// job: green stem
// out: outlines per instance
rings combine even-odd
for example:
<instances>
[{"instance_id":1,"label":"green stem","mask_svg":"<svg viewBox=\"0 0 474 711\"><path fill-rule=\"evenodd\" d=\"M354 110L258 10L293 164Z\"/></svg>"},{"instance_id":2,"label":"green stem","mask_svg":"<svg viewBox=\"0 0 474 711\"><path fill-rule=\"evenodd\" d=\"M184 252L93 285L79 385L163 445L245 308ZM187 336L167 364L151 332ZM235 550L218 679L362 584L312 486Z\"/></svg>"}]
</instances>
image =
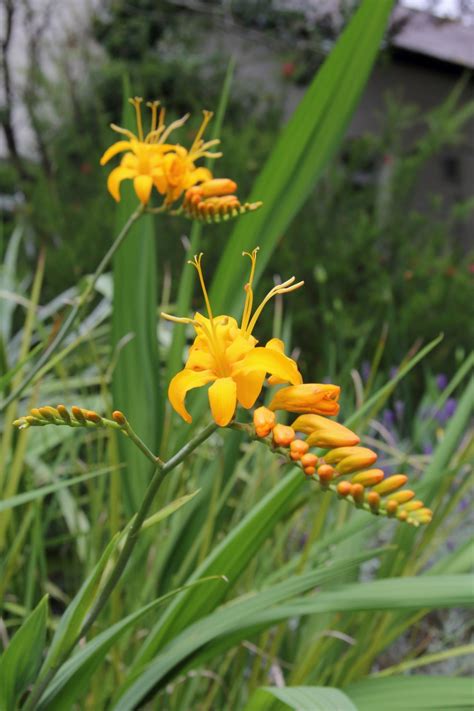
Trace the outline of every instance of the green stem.
<instances>
[{"instance_id":1,"label":"green stem","mask_svg":"<svg viewBox=\"0 0 474 711\"><path fill-rule=\"evenodd\" d=\"M65 339L72 327L80 311L91 295L99 278L106 268L128 234L135 221L143 214L144 206L140 204L129 218L109 249L102 259L88 283L87 287L70 311L66 319L51 342L44 351L30 371L22 381L0 405L0 411L4 409L21 394Z\"/></svg>"},{"instance_id":2,"label":"green stem","mask_svg":"<svg viewBox=\"0 0 474 711\"><path fill-rule=\"evenodd\" d=\"M127 423L127 433L133 432L132 440L148 458L150 454L156 466L153 476L148 486L138 511L133 518L123 547L114 566L79 633L54 666L49 669L42 679L39 678L25 704L22 711L34 711L44 692L60 667L70 655L78 642L90 629L109 599L125 569L137 542L140 531L157 492L166 475L176 467L217 429L217 425L213 422L187 443L172 457L165 464L155 457Z\"/></svg>"}]
</instances>

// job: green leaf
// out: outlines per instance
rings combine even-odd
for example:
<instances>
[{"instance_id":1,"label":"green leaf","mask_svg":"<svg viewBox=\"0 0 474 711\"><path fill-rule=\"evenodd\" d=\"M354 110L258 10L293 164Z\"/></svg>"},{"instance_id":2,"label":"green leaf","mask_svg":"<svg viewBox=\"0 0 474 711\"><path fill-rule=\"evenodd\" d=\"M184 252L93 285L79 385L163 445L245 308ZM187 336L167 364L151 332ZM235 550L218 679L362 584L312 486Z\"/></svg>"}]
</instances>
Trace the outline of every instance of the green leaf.
<instances>
[{"instance_id":1,"label":"green leaf","mask_svg":"<svg viewBox=\"0 0 474 711\"><path fill-rule=\"evenodd\" d=\"M263 687L257 690L252 696L243 711L268 711L280 709L292 709L296 711L357 711L356 707L348 697L340 690L328 687L301 687L285 687L281 688ZM275 699L282 703L275 704Z\"/></svg>"},{"instance_id":2,"label":"green leaf","mask_svg":"<svg viewBox=\"0 0 474 711\"><path fill-rule=\"evenodd\" d=\"M116 469L115 467L105 467L82 475L60 480L52 484L47 485L0 501L0 512L43 498L50 494L83 482L101 475L110 473Z\"/></svg>"},{"instance_id":3,"label":"green leaf","mask_svg":"<svg viewBox=\"0 0 474 711\"><path fill-rule=\"evenodd\" d=\"M195 497L201 490L199 489L188 495L183 496L173 501L145 520L142 526L143 529L153 526L170 516Z\"/></svg>"},{"instance_id":4,"label":"green leaf","mask_svg":"<svg viewBox=\"0 0 474 711\"><path fill-rule=\"evenodd\" d=\"M106 566L117 546L122 534L116 534L106 548L100 559L69 605L61 618L55 633L47 656L41 671L41 677L49 669L57 664L62 654L74 643L99 589L102 576Z\"/></svg>"},{"instance_id":5,"label":"green leaf","mask_svg":"<svg viewBox=\"0 0 474 711\"><path fill-rule=\"evenodd\" d=\"M122 696L113 711L130 711L153 688L164 678L168 678L172 670L182 670L183 661L212 641L213 645L205 648L204 656L206 660L232 646L248 636L250 628L264 629L272 624L292 615L292 606L288 606L290 614L286 614L287 608L277 606L279 602L336 579L343 573L358 566L362 562L379 554L381 550L372 550L353 557L336 561L299 576L295 576L256 593L248 594L221 607L210 615L199 620L174 637L164 649L145 667L144 671L139 670L130 676ZM204 659L199 655L192 657L191 666L197 666ZM272 614L265 614L270 610Z\"/></svg>"},{"instance_id":6,"label":"green leaf","mask_svg":"<svg viewBox=\"0 0 474 711\"><path fill-rule=\"evenodd\" d=\"M112 388L114 407L124 411L133 427L152 450L157 450L160 439L160 403L158 341L156 328L157 306L157 270L153 216L146 214L137 221L114 258L113 265L114 292L112 318L112 346L120 349L112 381ZM120 438L119 443L120 458L126 465L123 477L124 496L126 508L129 514L137 510L152 472L152 466L132 443L125 438ZM138 199L129 181L122 183L122 197L117 209L117 229L121 228L130 214L137 208ZM134 126L133 110L128 101L130 94L128 82L124 80L124 107L122 125L129 128ZM120 347L131 333L134 337Z\"/></svg>"},{"instance_id":7,"label":"green leaf","mask_svg":"<svg viewBox=\"0 0 474 711\"><path fill-rule=\"evenodd\" d=\"M44 596L38 605L25 620L13 637L10 643L0 659L0 711L12 711L16 706L17 701L27 687L34 679L40 666L45 645L48 604L48 596Z\"/></svg>"},{"instance_id":8,"label":"green leaf","mask_svg":"<svg viewBox=\"0 0 474 711\"><path fill-rule=\"evenodd\" d=\"M104 661L106 655L111 648L122 636L126 632L138 623L147 615L153 611L171 597L188 587L196 587L212 580L223 580L219 578L214 577L197 580L189 586L183 586L164 595L121 620L95 637L82 648L71 658L62 665L54 679L42 697L36 711L61 711L72 706L87 688L90 679Z\"/></svg>"},{"instance_id":9,"label":"green leaf","mask_svg":"<svg viewBox=\"0 0 474 711\"><path fill-rule=\"evenodd\" d=\"M241 253L259 245L261 249L257 269L257 277L263 270L279 240L314 187L315 183L338 148L362 93L377 53L392 6L392 0L364 0L319 71L291 119L281 134L254 187L250 201L263 200L263 207L252 215L238 222L218 266L211 292L211 302L218 313L225 313L239 303L246 277L248 265L241 258Z\"/></svg>"},{"instance_id":10,"label":"green leaf","mask_svg":"<svg viewBox=\"0 0 474 711\"><path fill-rule=\"evenodd\" d=\"M474 696L474 681L470 678L458 678L420 675L418 676L400 676L383 679L367 679L349 686L345 690L360 711L427 711L449 711L453 709L460 711L468 711L472 709Z\"/></svg>"},{"instance_id":11,"label":"green leaf","mask_svg":"<svg viewBox=\"0 0 474 711\"><path fill-rule=\"evenodd\" d=\"M288 511L295 493L304 486L305 482L300 470L293 470L257 504L211 553L194 572L189 581L208 575L223 574L228 578L231 587L259 549L277 523ZM143 645L132 668L149 660L163 644L196 619L207 614L218 605L228 590L216 588L205 597L197 596L188 591L179 595L167 609L161 619L152 629L146 641Z\"/></svg>"}]
</instances>

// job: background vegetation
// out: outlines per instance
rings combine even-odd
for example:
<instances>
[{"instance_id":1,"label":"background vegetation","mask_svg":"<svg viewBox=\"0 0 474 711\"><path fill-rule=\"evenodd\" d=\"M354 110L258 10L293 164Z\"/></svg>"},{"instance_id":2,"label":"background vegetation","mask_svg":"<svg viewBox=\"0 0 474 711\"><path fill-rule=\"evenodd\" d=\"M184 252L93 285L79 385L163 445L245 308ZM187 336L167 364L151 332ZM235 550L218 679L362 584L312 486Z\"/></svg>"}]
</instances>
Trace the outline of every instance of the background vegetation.
<instances>
[{"instance_id":1,"label":"background vegetation","mask_svg":"<svg viewBox=\"0 0 474 711\"><path fill-rule=\"evenodd\" d=\"M65 612L72 599L84 616L87 611L87 580L102 573L104 546L136 511L150 469L109 432L47 429L14 434L10 421L36 403L63 401L106 412L121 406L149 445L164 455L176 450L190 430L173 419L164 402L167 377L181 367L185 337L161 326L156 340L156 312L163 306L183 311L201 304L183 267L188 250L206 250L206 269L215 274L213 296L221 307L235 309L240 251L260 243L262 272L258 289L263 292L276 275L304 278L306 286L262 322L262 337L282 333L301 352L299 363L308 380L330 379L343 385L342 417L376 448L387 471L409 468L416 489L436 512L425 531L402 530L310 489L295 470L287 472L271 452L242 440L237 432L219 432L165 485L156 506L158 512L168 501L177 501L174 509L148 523L130 566L92 637L61 669L38 708L469 709L472 697L467 653L473 652L466 608L472 604L469 256L456 233L473 204L447 204L434 195L424 213L412 201L427 161L446 146L465 142L464 128L474 111L459 87L430 115L388 94L382 134L343 139L346 126L375 56L390 3L373 19L370 44L361 46L359 33L368 20L369 2L355 15L348 5L343 22L352 21L285 133L281 103L232 77L232 71L211 54L203 54L202 39L210 25L206 11L200 16L170 3L105 3L90 30L101 48L100 62L94 50L70 45L87 70L88 82L51 81L39 60L29 67L29 110L38 152L32 157L12 154L2 163L1 184L8 210L3 225L1 282L1 385L5 397L25 373L57 328L67 305L78 295L134 202L127 194L118 213L105 188L98 159L112 137L107 124L122 115L124 81L135 94L160 98L175 116L192 110L195 129L201 107L227 109L220 133L225 156L216 164L216 174L236 176L240 194L265 198L265 209L232 226L197 228L166 218L146 224L146 247L131 239L110 273L101 278L85 318L30 387L3 412L0 453L1 636L11 660L0 662L0 681L6 679L14 655L32 651L10 697L21 704L40 664L47 664L55 645L74 634ZM300 16L266 13L265 3L237 2L233 21L292 43L296 70L286 79L305 85L339 37L339 25L307 33ZM209 576L225 576L180 592L168 602L159 597ZM207 420L199 399L194 402L196 428ZM45 662L44 637L54 640Z\"/></svg>"}]
</instances>

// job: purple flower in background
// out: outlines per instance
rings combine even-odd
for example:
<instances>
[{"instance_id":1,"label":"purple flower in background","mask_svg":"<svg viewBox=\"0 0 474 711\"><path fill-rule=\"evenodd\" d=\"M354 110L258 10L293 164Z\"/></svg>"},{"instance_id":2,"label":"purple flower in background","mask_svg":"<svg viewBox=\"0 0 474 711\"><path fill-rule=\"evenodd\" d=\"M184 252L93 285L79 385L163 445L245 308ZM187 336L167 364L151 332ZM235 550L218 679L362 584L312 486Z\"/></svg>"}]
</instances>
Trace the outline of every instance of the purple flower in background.
<instances>
[{"instance_id":1,"label":"purple flower in background","mask_svg":"<svg viewBox=\"0 0 474 711\"><path fill-rule=\"evenodd\" d=\"M392 366L389 371L389 375L390 379L394 379L397 375L399 371L399 368L395 366Z\"/></svg>"},{"instance_id":2,"label":"purple flower in background","mask_svg":"<svg viewBox=\"0 0 474 711\"><path fill-rule=\"evenodd\" d=\"M371 368L369 361L365 360L364 360L361 365L361 376L364 383L366 383L368 380L370 376Z\"/></svg>"},{"instance_id":3,"label":"purple flower in background","mask_svg":"<svg viewBox=\"0 0 474 711\"><path fill-rule=\"evenodd\" d=\"M395 423L395 419L394 412L390 409L385 409L383 413L383 415L382 420L384 425L387 429L391 430Z\"/></svg>"},{"instance_id":4,"label":"purple flower in background","mask_svg":"<svg viewBox=\"0 0 474 711\"><path fill-rule=\"evenodd\" d=\"M435 378L437 386L440 391L444 390L447 386L448 382L448 378L445 373L441 373L435 376L437 377Z\"/></svg>"},{"instance_id":5,"label":"purple flower in background","mask_svg":"<svg viewBox=\"0 0 474 711\"><path fill-rule=\"evenodd\" d=\"M457 407L457 400L454 398L448 398L445 403L441 409L434 413L434 416L438 422L442 425L446 424L450 418L454 415Z\"/></svg>"},{"instance_id":6,"label":"purple flower in background","mask_svg":"<svg viewBox=\"0 0 474 711\"><path fill-rule=\"evenodd\" d=\"M427 455L431 455L433 452L433 448L432 444L428 443L423 445L423 454Z\"/></svg>"},{"instance_id":7,"label":"purple flower in background","mask_svg":"<svg viewBox=\"0 0 474 711\"><path fill-rule=\"evenodd\" d=\"M398 421L402 421L404 415L405 409L405 404L404 402L400 400L396 400L394 404L394 408L396 416Z\"/></svg>"}]
</instances>

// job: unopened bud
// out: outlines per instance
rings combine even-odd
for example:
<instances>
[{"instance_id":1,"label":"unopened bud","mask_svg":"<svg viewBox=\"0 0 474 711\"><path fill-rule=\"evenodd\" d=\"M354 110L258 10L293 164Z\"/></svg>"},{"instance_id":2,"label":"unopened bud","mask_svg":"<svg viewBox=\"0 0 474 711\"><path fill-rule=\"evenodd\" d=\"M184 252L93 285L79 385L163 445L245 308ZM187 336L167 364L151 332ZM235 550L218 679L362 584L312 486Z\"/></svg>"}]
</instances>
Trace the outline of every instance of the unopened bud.
<instances>
[{"instance_id":1,"label":"unopened bud","mask_svg":"<svg viewBox=\"0 0 474 711\"><path fill-rule=\"evenodd\" d=\"M70 414L69 413L65 406L61 404L59 404L56 408L60 416L66 423L70 424L71 420Z\"/></svg>"},{"instance_id":2,"label":"unopened bud","mask_svg":"<svg viewBox=\"0 0 474 711\"><path fill-rule=\"evenodd\" d=\"M312 466L307 466L303 468L303 470L306 476L313 476L316 472L316 468Z\"/></svg>"},{"instance_id":3,"label":"unopened bud","mask_svg":"<svg viewBox=\"0 0 474 711\"><path fill-rule=\"evenodd\" d=\"M415 497L415 493L411 490L405 490L399 491L391 495L391 499L396 500L398 504L403 504L409 501Z\"/></svg>"},{"instance_id":4,"label":"unopened bud","mask_svg":"<svg viewBox=\"0 0 474 711\"><path fill-rule=\"evenodd\" d=\"M112 418L119 426L124 427L127 423L127 421L124 414L120 411L119 410L115 410L112 414Z\"/></svg>"},{"instance_id":5,"label":"unopened bud","mask_svg":"<svg viewBox=\"0 0 474 711\"><path fill-rule=\"evenodd\" d=\"M373 492L374 491L383 496L391 493L397 490L403 486L408 480L408 476L401 474L397 474L399 475L394 475L387 478L373 488Z\"/></svg>"},{"instance_id":6,"label":"unopened bud","mask_svg":"<svg viewBox=\"0 0 474 711\"><path fill-rule=\"evenodd\" d=\"M406 511L409 512L413 512L423 508L424 505L422 501L418 500L414 500L416 501L409 501L408 503L404 503L401 507L401 509Z\"/></svg>"},{"instance_id":7,"label":"unopened bud","mask_svg":"<svg viewBox=\"0 0 474 711\"><path fill-rule=\"evenodd\" d=\"M275 445L279 446L288 447L295 438L295 431L291 427L284 425L280 424L276 424L273 429L273 441Z\"/></svg>"},{"instance_id":8,"label":"unopened bud","mask_svg":"<svg viewBox=\"0 0 474 711\"><path fill-rule=\"evenodd\" d=\"M372 469L359 472L353 476L351 480L354 485L359 483L366 487L374 486L380 482L384 479L384 472L379 469Z\"/></svg>"},{"instance_id":9,"label":"unopened bud","mask_svg":"<svg viewBox=\"0 0 474 711\"><path fill-rule=\"evenodd\" d=\"M59 414L55 408L48 406L45 406L38 408L40 415L45 419L46 419L51 422L54 422L55 418L57 418Z\"/></svg>"},{"instance_id":10,"label":"unopened bud","mask_svg":"<svg viewBox=\"0 0 474 711\"><path fill-rule=\"evenodd\" d=\"M313 454L308 452L301 457L301 463L304 468L307 467L316 467L318 463L318 458L317 456Z\"/></svg>"},{"instance_id":11,"label":"unopened bud","mask_svg":"<svg viewBox=\"0 0 474 711\"><path fill-rule=\"evenodd\" d=\"M290 447L290 456L292 460L297 461L303 457L308 451L309 447L307 443L303 440L299 439L296 439L291 442Z\"/></svg>"},{"instance_id":12,"label":"unopened bud","mask_svg":"<svg viewBox=\"0 0 474 711\"><path fill-rule=\"evenodd\" d=\"M303 383L305 384L293 385L280 389L275 395L270 404L270 409L275 410L281 409L291 412L297 412L319 414L331 416L337 414L339 410L339 406L337 402L340 392L339 386L329 384Z\"/></svg>"},{"instance_id":13,"label":"unopened bud","mask_svg":"<svg viewBox=\"0 0 474 711\"><path fill-rule=\"evenodd\" d=\"M315 414L306 414L300 416L292 423L292 427L297 431L303 432L309 435L307 439L308 445L316 447L327 448L349 446L358 444L360 440L358 436L346 427L325 417Z\"/></svg>"},{"instance_id":14,"label":"unopened bud","mask_svg":"<svg viewBox=\"0 0 474 711\"><path fill-rule=\"evenodd\" d=\"M354 500L358 504L363 504L365 497L365 490L363 485L359 483L351 484L351 488L350 492Z\"/></svg>"},{"instance_id":15,"label":"unopened bud","mask_svg":"<svg viewBox=\"0 0 474 711\"><path fill-rule=\"evenodd\" d=\"M335 471L333 467L326 464L324 464L318 467L317 472L319 478L322 485L327 485L330 483L334 476Z\"/></svg>"},{"instance_id":16,"label":"unopened bud","mask_svg":"<svg viewBox=\"0 0 474 711\"><path fill-rule=\"evenodd\" d=\"M40 420L33 416L29 415L28 415L24 418L30 426L41 426L45 424L44 421Z\"/></svg>"},{"instance_id":17,"label":"unopened bud","mask_svg":"<svg viewBox=\"0 0 474 711\"><path fill-rule=\"evenodd\" d=\"M346 481L342 481L338 483L337 488L337 492L339 496L344 497L348 496L351 492L351 486L350 482Z\"/></svg>"},{"instance_id":18,"label":"unopened bud","mask_svg":"<svg viewBox=\"0 0 474 711\"><path fill-rule=\"evenodd\" d=\"M88 410L84 413L87 421L91 422L95 424L101 424L102 422L102 417L97 413L94 411Z\"/></svg>"},{"instance_id":19,"label":"unopened bud","mask_svg":"<svg viewBox=\"0 0 474 711\"><path fill-rule=\"evenodd\" d=\"M398 503L395 499L390 499L387 503L385 509L386 507L386 512L389 517L393 516L396 512L398 507Z\"/></svg>"},{"instance_id":20,"label":"unopened bud","mask_svg":"<svg viewBox=\"0 0 474 711\"><path fill-rule=\"evenodd\" d=\"M401 522L407 521L408 517L408 512L405 510L398 510L397 517Z\"/></svg>"},{"instance_id":21,"label":"unopened bud","mask_svg":"<svg viewBox=\"0 0 474 711\"><path fill-rule=\"evenodd\" d=\"M253 420L256 433L258 437L265 437L271 432L276 422L276 418L275 413L263 406L258 408L254 411Z\"/></svg>"},{"instance_id":22,"label":"unopened bud","mask_svg":"<svg viewBox=\"0 0 474 711\"><path fill-rule=\"evenodd\" d=\"M376 453L369 449L364 447L352 446L354 447L348 447L336 448L325 454L324 458L326 463L335 465L340 474L346 474L355 471L366 468L374 464L377 458Z\"/></svg>"},{"instance_id":23,"label":"unopened bud","mask_svg":"<svg viewBox=\"0 0 474 711\"><path fill-rule=\"evenodd\" d=\"M86 419L83 411L80 407L74 406L72 406L71 409L73 416L76 420L82 424L86 424Z\"/></svg>"},{"instance_id":24,"label":"unopened bud","mask_svg":"<svg viewBox=\"0 0 474 711\"><path fill-rule=\"evenodd\" d=\"M370 507L373 512L377 512L379 510L380 504L381 501L380 496L377 492L373 491L372 491L368 493L367 497L367 501Z\"/></svg>"}]
</instances>

